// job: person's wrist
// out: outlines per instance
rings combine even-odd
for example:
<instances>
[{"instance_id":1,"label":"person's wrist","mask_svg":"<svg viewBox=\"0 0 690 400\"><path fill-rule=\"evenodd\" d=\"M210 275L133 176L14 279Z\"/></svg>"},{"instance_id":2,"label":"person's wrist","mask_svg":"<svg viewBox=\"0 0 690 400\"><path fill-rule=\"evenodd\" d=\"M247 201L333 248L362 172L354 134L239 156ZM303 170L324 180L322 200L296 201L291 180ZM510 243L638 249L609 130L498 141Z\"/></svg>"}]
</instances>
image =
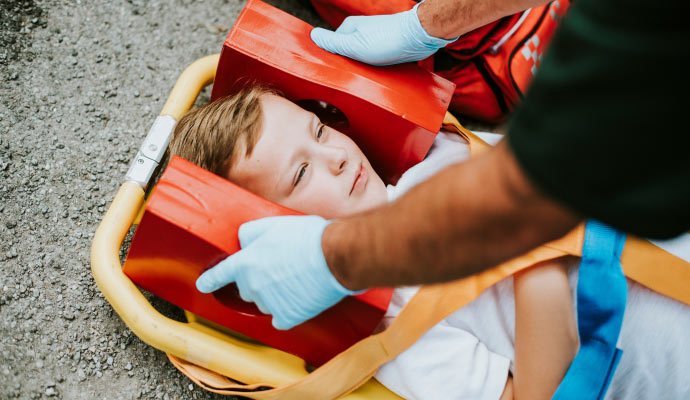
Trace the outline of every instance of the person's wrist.
<instances>
[{"instance_id":1,"label":"person's wrist","mask_svg":"<svg viewBox=\"0 0 690 400\"><path fill-rule=\"evenodd\" d=\"M335 221L331 220L324 220L324 227L321 231L320 241L321 251L318 264L319 268L314 272L320 276L320 280L325 286L334 289L337 294L341 296L346 296L354 293L355 292L343 286L334 275L329 266L324 252L323 243L323 239L326 229Z\"/></svg>"},{"instance_id":2,"label":"person's wrist","mask_svg":"<svg viewBox=\"0 0 690 400\"><path fill-rule=\"evenodd\" d=\"M442 26L437 26L433 22L433 10L424 0L414 6L411 10L414 14L413 23L416 22L414 29L418 31L419 37L424 37L425 42L430 42L440 48L445 46L457 40L460 36L452 36L452 33L446 32L442 30Z\"/></svg>"},{"instance_id":3,"label":"person's wrist","mask_svg":"<svg viewBox=\"0 0 690 400\"><path fill-rule=\"evenodd\" d=\"M345 253L342 249L343 238L345 240L345 233L343 230L343 222L339 219L326 226L322 234L322 250L327 267L333 277L338 283L342 287L347 290L356 290L361 288L355 288L350 279L352 275L348 272L352 272L346 268L342 268L346 264Z\"/></svg>"},{"instance_id":4,"label":"person's wrist","mask_svg":"<svg viewBox=\"0 0 690 400\"><path fill-rule=\"evenodd\" d=\"M334 290L336 294L340 297L359 294L363 291L352 290L347 288L341 284L331 272L326 264L326 269L324 272L324 277L325 281L321 281Z\"/></svg>"}]
</instances>

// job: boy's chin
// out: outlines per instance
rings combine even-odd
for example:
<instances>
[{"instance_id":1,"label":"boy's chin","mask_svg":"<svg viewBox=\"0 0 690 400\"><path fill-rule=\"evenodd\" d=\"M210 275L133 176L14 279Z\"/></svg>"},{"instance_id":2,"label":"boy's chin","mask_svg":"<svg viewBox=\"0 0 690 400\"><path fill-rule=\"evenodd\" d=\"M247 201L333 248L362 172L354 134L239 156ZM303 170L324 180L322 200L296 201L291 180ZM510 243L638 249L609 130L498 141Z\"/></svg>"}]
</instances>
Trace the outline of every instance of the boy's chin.
<instances>
[{"instance_id":1,"label":"boy's chin","mask_svg":"<svg viewBox=\"0 0 690 400\"><path fill-rule=\"evenodd\" d=\"M382 183L380 188L377 188L376 192L370 194L367 199L362 201L362 203L358 205L356 213L368 211L383 205L388 202L388 198L387 191L384 185Z\"/></svg>"}]
</instances>

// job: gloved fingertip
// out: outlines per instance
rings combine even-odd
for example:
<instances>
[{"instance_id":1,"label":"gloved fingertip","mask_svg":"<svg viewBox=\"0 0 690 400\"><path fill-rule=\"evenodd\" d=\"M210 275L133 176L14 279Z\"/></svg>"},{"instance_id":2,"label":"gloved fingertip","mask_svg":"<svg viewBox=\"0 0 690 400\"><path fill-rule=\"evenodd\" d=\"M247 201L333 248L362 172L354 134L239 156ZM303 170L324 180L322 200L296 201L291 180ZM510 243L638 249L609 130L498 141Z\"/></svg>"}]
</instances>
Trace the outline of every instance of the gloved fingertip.
<instances>
[{"instance_id":1,"label":"gloved fingertip","mask_svg":"<svg viewBox=\"0 0 690 400\"><path fill-rule=\"evenodd\" d=\"M256 299L254 302L254 303L257 307L263 314L270 315L270 311L260 299Z\"/></svg>"},{"instance_id":2,"label":"gloved fingertip","mask_svg":"<svg viewBox=\"0 0 690 400\"><path fill-rule=\"evenodd\" d=\"M274 316L272 319L272 323L273 327L279 330L287 330L292 328L296 325L283 320L281 320Z\"/></svg>"},{"instance_id":3,"label":"gloved fingertip","mask_svg":"<svg viewBox=\"0 0 690 400\"><path fill-rule=\"evenodd\" d=\"M327 32L332 32L325 29L323 28L317 27L313 29L312 29L310 33L310 37L314 43L323 48L323 45L325 41L323 36L327 35Z\"/></svg>"},{"instance_id":4,"label":"gloved fingertip","mask_svg":"<svg viewBox=\"0 0 690 400\"><path fill-rule=\"evenodd\" d=\"M320 28L315 28L311 31L310 36L312 40L316 45L325 50L334 53L338 53L334 40L337 34L334 32L326 29Z\"/></svg>"},{"instance_id":5,"label":"gloved fingertip","mask_svg":"<svg viewBox=\"0 0 690 400\"><path fill-rule=\"evenodd\" d=\"M230 256L203 273L196 281L196 286L199 291L203 293L210 293L221 288L230 283L235 281L235 272L236 262L234 262L239 253L235 253L237 254Z\"/></svg>"},{"instance_id":6,"label":"gloved fingertip","mask_svg":"<svg viewBox=\"0 0 690 400\"><path fill-rule=\"evenodd\" d=\"M275 218L269 217L255 220L244 223L239 227L238 232L238 237L240 244L243 249L250 245L251 243L263 234L266 230L272 226L272 221L275 221Z\"/></svg>"},{"instance_id":7,"label":"gloved fingertip","mask_svg":"<svg viewBox=\"0 0 690 400\"><path fill-rule=\"evenodd\" d=\"M210 293L214 291L215 287L207 275L203 274L197 279L196 284L196 289L203 293Z\"/></svg>"}]
</instances>

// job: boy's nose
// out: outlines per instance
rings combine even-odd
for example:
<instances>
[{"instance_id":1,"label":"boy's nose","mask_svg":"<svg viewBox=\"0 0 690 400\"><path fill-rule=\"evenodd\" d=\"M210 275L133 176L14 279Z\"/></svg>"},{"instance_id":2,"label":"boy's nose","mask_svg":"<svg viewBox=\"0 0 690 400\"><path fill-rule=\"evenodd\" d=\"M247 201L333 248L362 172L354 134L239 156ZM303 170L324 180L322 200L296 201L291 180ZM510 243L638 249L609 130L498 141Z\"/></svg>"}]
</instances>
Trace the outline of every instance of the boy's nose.
<instances>
[{"instance_id":1,"label":"boy's nose","mask_svg":"<svg viewBox=\"0 0 690 400\"><path fill-rule=\"evenodd\" d=\"M330 147L328 150L328 158L327 160L329 168L333 174L337 175L341 173L345 170L347 163L347 153L345 149L337 147Z\"/></svg>"}]
</instances>

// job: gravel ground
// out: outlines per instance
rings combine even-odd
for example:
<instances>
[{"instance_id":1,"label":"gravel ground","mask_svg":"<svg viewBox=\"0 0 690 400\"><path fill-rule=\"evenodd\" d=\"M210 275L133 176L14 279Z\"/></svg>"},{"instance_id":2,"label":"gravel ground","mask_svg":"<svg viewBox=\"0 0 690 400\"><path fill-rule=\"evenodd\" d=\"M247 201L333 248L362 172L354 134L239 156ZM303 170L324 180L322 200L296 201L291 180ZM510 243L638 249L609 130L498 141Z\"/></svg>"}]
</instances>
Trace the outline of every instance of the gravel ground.
<instances>
[{"instance_id":1,"label":"gravel ground","mask_svg":"<svg viewBox=\"0 0 690 400\"><path fill-rule=\"evenodd\" d=\"M169 364L164 354L143 343L127 329L99 292L90 273L89 246L102 215L122 181L129 164L180 72L196 58L217 52L245 2L228 0L166 0L22 1L0 0L0 399L62 398L67 399L130 399L134 398L191 399L221 398L194 387ZM298 0L273 0L273 4L313 24L320 24L318 17ZM154 301L158 307L167 308L161 301Z\"/></svg>"}]
</instances>

